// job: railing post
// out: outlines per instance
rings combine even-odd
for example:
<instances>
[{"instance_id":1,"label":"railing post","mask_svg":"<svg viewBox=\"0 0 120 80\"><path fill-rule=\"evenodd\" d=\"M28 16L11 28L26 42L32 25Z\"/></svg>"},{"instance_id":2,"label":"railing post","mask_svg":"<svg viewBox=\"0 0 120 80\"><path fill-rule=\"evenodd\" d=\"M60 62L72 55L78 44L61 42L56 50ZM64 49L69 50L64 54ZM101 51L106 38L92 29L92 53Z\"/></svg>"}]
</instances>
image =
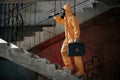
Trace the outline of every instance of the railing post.
<instances>
[{"instance_id":1,"label":"railing post","mask_svg":"<svg viewBox=\"0 0 120 80\"><path fill-rule=\"evenodd\" d=\"M35 2L34 7L34 23L36 26L36 10L37 2ZM33 32L34 36L34 46L36 44L35 33L36 32Z\"/></svg>"},{"instance_id":2,"label":"railing post","mask_svg":"<svg viewBox=\"0 0 120 80\"><path fill-rule=\"evenodd\" d=\"M76 5L75 7L76 1L77 0L74 0L74 13L75 15L75 10L76 8L75 9Z\"/></svg>"}]
</instances>

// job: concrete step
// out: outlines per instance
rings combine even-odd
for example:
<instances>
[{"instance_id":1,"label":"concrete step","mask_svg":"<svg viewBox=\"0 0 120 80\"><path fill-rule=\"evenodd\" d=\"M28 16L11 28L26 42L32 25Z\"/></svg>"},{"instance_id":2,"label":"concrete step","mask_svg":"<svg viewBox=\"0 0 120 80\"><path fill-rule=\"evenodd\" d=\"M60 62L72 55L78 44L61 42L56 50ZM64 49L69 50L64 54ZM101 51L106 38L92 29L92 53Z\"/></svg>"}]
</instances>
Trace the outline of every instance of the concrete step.
<instances>
[{"instance_id":1,"label":"concrete step","mask_svg":"<svg viewBox=\"0 0 120 80\"><path fill-rule=\"evenodd\" d=\"M35 32L39 32L43 31L43 27L53 27L53 25L51 24L46 24L48 25L44 24L42 25L32 25L28 26L27 24L27 26L19 27L9 27L11 26L7 27L8 26L4 27L0 27L0 37L9 42L22 41L23 41L25 36L27 37L34 36L35 36L34 33Z\"/></svg>"},{"instance_id":2,"label":"concrete step","mask_svg":"<svg viewBox=\"0 0 120 80\"><path fill-rule=\"evenodd\" d=\"M23 49L21 49L17 47L12 47L5 42L4 43L4 39L3 42L0 43L0 57L2 57L11 61L15 63L25 67L42 75L50 79L55 80L83 80L83 78L79 78L74 75L71 74L71 73L61 69L57 66L60 66L56 64L51 64L50 61L44 58L40 58L39 56L35 57L35 54L33 57L32 53L30 53L27 51Z\"/></svg>"},{"instance_id":3,"label":"concrete step","mask_svg":"<svg viewBox=\"0 0 120 80\"><path fill-rule=\"evenodd\" d=\"M39 32L43 31L43 27L52 27L54 25L50 24L44 24L42 25L31 25L23 26L23 35L27 37L32 36L36 36L34 34L35 32Z\"/></svg>"},{"instance_id":4,"label":"concrete step","mask_svg":"<svg viewBox=\"0 0 120 80\"><path fill-rule=\"evenodd\" d=\"M29 27L27 28L23 28L23 36L25 37L26 36L27 37L34 36L34 28Z\"/></svg>"}]
</instances>

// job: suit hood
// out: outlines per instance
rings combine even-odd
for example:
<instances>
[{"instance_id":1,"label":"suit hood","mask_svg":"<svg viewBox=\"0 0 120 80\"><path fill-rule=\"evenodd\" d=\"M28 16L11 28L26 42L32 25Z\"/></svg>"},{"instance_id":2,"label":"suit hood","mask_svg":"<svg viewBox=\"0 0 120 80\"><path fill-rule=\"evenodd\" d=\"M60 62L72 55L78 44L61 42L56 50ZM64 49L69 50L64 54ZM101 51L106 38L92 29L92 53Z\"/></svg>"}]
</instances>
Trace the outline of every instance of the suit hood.
<instances>
[{"instance_id":1,"label":"suit hood","mask_svg":"<svg viewBox=\"0 0 120 80\"><path fill-rule=\"evenodd\" d=\"M63 8L65 11L65 12L72 13L71 8L71 7L70 3L68 3L64 5Z\"/></svg>"}]
</instances>

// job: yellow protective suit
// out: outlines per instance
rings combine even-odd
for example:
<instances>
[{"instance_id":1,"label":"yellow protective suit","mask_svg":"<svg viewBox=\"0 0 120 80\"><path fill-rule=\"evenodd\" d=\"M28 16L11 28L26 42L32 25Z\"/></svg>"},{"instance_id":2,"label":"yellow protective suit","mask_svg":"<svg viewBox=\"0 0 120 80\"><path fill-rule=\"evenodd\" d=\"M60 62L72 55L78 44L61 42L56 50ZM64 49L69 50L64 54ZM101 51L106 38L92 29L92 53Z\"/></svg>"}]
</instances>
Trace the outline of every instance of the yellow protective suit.
<instances>
[{"instance_id":1,"label":"yellow protective suit","mask_svg":"<svg viewBox=\"0 0 120 80\"><path fill-rule=\"evenodd\" d=\"M79 23L77 17L73 15L71 10L71 6L68 2L67 4L65 4L63 8L65 11L65 15L64 19L57 15L53 17L55 18L54 19L59 23L65 25L65 39L62 46L61 51L62 58L65 65L65 67L63 68L68 69L72 69L70 70L76 69L73 71L77 71L75 73L76 75L83 74L84 74L84 70L82 61L81 56L77 56L73 57L75 62L75 66L77 67L74 68L70 57L68 56L67 49L69 43L73 43L75 39L79 40L80 36L80 28Z\"/></svg>"}]
</instances>

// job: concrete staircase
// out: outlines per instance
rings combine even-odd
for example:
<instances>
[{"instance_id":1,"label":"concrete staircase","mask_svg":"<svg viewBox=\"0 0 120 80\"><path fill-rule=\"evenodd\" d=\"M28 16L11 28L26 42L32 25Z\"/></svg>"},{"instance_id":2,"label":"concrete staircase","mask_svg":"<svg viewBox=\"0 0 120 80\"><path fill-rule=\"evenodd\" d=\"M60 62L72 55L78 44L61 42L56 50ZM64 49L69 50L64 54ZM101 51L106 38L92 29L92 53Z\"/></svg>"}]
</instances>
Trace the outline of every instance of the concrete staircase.
<instances>
[{"instance_id":1,"label":"concrete staircase","mask_svg":"<svg viewBox=\"0 0 120 80\"><path fill-rule=\"evenodd\" d=\"M5 41L1 39L0 40L0 57L2 57L11 61L17 64L25 67L42 75L50 79L55 80L83 80L83 78L79 78L74 75L71 74L70 71L66 71L59 68L61 67L57 64L51 64L50 61L44 58L41 58L37 56L32 53L30 53L27 51L23 49L19 48L13 44L9 43L8 43Z\"/></svg>"}]
</instances>

